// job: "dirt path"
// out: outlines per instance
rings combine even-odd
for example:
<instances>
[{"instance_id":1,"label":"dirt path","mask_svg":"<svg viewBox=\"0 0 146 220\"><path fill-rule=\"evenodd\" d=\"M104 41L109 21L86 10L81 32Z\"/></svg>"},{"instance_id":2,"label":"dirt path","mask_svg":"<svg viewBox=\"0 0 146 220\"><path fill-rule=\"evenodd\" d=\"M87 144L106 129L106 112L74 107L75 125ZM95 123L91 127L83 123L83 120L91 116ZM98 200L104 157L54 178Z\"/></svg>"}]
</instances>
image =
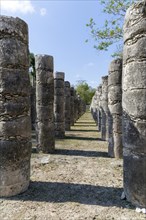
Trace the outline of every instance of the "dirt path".
<instances>
[{"instance_id":1,"label":"dirt path","mask_svg":"<svg viewBox=\"0 0 146 220\"><path fill-rule=\"evenodd\" d=\"M31 183L28 191L20 195L10 198L0 200L0 220L80 220L115 220L141 220L145 219L145 215L141 214L135 212L135 208L130 205L126 200L119 200L122 192L122 160L119 160L108 158L107 151L107 143L102 141L93 121L90 113L86 113L72 128L71 132L66 132L66 138L63 140L57 140L55 154L49 155L32 153Z\"/></svg>"}]
</instances>

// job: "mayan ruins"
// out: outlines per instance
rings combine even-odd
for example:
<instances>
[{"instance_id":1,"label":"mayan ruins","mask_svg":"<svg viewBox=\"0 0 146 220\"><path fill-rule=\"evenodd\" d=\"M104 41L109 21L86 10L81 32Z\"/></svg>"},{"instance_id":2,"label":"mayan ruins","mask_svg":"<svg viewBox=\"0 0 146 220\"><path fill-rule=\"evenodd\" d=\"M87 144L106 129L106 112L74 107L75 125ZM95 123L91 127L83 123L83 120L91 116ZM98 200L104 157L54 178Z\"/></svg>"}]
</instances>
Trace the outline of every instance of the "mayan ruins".
<instances>
[{"instance_id":1,"label":"mayan ruins","mask_svg":"<svg viewBox=\"0 0 146 220\"><path fill-rule=\"evenodd\" d=\"M70 122L72 127L74 124L74 97L75 99L74 94L74 87L71 87L70 90Z\"/></svg>"},{"instance_id":2,"label":"mayan ruins","mask_svg":"<svg viewBox=\"0 0 146 220\"><path fill-rule=\"evenodd\" d=\"M0 55L0 89L1 93L0 100L1 103L0 108L1 115L0 126L0 196L13 196L25 191L28 188L30 179L30 167L31 145L31 127L30 114L29 112L30 106L29 98L30 94L30 85L28 73L28 28L25 22L18 18L0 16L0 37L1 35L0 46L1 50ZM12 50L9 50L11 44Z\"/></svg>"},{"instance_id":3,"label":"mayan ruins","mask_svg":"<svg viewBox=\"0 0 146 220\"><path fill-rule=\"evenodd\" d=\"M71 97L70 86L70 82L66 81L65 82L65 130L68 131L70 130L71 122Z\"/></svg>"},{"instance_id":4,"label":"mayan ruins","mask_svg":"<svg viewBox=\"0 0 146 220\"><path fill-rule=\"evenodd\" d=\"M102 79L102 88L101 103L101 136L102 140L108 140L108 76L103 76Z\"/></svg>"},{"instance_id":5,"label":"mayan ruins","mask_svg":"<svg viewBox=\"0 0 146 220\"><path fill-rule=\"evenodd\" d=\"M41 151L45 153L53 152L53 151L55 147L54 124L54 113L53 109L54 99L54 81L53 72L54 68L53 57L48 55L36 55L35 59L36 71L36 123L37 129L36 127L37 133L37 139L38 143L37 147L39 151Z\"/></svg>"},{"instance_id":6,"label":"mayan ruins","mask_svg":"<svg viewBox=\"0 0 146 220\"><path fill-rule=\"evenodd\" d=\"M145 207L146 203L146 63L145 52L146 36L145 38L146 30L146 11L144 10L144 6L142 2L135 5L131 6L127 11L125 18L124 27L124 39L123 62L122 90L123 94L122 100L123 114L123 141L124 173L124 190L127 200L136 206Z\"/></svg>"},{"instance_id":7,"label":"mayan ruins","mask_svg":"<svg viewBox=\"0 0 146 220\"><path fill-rule=\"evenodd\" d=\"M122 59L117 59L112 61L109 68L108 83L108 107L109 111L108 116L108 130L109 134L108 141L109 142L108 147L108 152L109 156L119 158L121 158L123 154L122 139L122 84L121 86L122 80Z\"/></svg>"},{"instance_id":8,"label":"mayan ruins","mask_svg":"<svg viewBox=\"0 0 146 220\"><path fill-rule=\"evenodd\" d=\"M49 1L15 0L11 1L1 0L0 5L1 10L0 21L0 220L119 220L146 220L146 215L146 0L92 1Z\"/></svg>"},{"instance_id":9,"label":"mayan ruins","mask_svg":"<svg viewBox=\"0 0 146 220\"><path fill-rule=\"evenodd\" d=\"M62 72L55 72L54 77L54 111L55 129L55 136L60 138L64 138L65 134L65 93L64 88L65 88L64 84L64 80L65 74Z\"/></svg>"}]
</instances>

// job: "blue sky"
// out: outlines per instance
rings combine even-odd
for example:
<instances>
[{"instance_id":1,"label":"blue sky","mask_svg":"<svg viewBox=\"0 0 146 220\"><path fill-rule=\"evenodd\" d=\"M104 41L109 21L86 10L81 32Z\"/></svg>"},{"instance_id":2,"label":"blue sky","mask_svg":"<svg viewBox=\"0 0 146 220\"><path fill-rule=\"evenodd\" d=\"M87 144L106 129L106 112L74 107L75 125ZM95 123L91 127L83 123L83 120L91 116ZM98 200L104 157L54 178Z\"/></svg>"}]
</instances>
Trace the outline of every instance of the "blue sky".
<instances>
[{"instance_id":1,"label":"blue sky","mask_svg":"<svg viewBox=\"0 0 146 220\"><path fill-rule=\"evenodd\" d=\"M1 15L16 16L26 21L29 27L29 50L35 54L46 54L54 56L54 71L58 71L65 72L65 80L69 80L72 85L76 84L78 80L85 80L91 86L95 88L101 83L101 77L108 74L108 67L113 58L111 56L113 49L112 47L109 52L97 52L93 47L95 41L89 40L89 43L85 43L86 38L90 39L90 32L86 25L89 21L92 16L100 27L104 22L105 16L102 12L101 6L98 2L98 0L84 0L64 1L60 0L56 1L45 0L47 1L39 0L29 0L25 1L19 0L0 0L1 4Z\"/></svg>"}]
</instances>

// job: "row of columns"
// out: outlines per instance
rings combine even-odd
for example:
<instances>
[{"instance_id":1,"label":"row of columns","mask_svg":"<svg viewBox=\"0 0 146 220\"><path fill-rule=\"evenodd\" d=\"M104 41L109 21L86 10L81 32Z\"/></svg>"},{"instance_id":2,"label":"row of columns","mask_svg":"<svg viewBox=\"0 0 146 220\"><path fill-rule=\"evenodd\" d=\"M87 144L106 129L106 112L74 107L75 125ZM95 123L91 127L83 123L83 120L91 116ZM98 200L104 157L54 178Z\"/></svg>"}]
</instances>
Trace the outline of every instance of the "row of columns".
<instances>
[{"instance_id":1,"label":"row of columns","mask_svg":"<svg viewBox=\"0 0 146 220\"><path fill-rule=\"evenodd\" d=\"M112 61L109 67L108 76L102 77L102 85L99 85L95 94L92 99L91 108L92 115L98 126L98 130L101 131L101 139L108 141L108 154L110 157L123 158L123 172L124 192L127 199L129 201L134 205L145 208L146 206L146 60L145 56L146 52L145 46L146 42L146 24L145 7L145 1L142 1L131 6L127 11L124 24L124 40L123 59L117 59Z\"/></svg>"},{"instance_id":2,"label":"row of columns","mask_svg":"<svg viewBox=\"0 0 146 220\"><path fill-rule=\"evenodd\" d=\"M31 87L30 83L29 74L28 26L25 22L18 18L4 16L0 16L0 66L0 197L2 196L6 197L16 195L23 192L28 188L30 179L30 166L31 150L32 146L31 141L31 128L36 129L37 137L37 148L39 152L48 153L52 153L55 148L55 136L62 139L65 135L65 130L70 130L70 126L74 124L79 117L86 111L85 104L75 93L75 90L72 86L70 89L70 83L64 80L65 75L61 72L54 73L54 61L52 56L46 55L35 55L36 80L35 87Z\"/></svg>"}]
</instances>

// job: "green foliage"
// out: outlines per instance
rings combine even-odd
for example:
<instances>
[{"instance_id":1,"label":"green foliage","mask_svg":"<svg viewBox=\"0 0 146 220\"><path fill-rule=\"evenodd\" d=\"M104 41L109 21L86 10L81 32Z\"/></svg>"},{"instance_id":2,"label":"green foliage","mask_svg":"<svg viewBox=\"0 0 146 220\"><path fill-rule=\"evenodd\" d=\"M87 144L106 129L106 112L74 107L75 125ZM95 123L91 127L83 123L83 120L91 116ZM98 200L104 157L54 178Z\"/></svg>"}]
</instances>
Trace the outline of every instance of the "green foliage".
<instances>
[{"instance_id":1,"label":"green foliage","mask_svg":"<svg viewBox=\"0 0 146 220\"><path fill-rule=\"evenodd\" d=\"M138 0L99 0L99 1L103 6L103 13L107 14L108 16L108 20L105 20L104 25L102 28L99 28L93 18L91 18L88 24L85 25L89 28L90 28L91 36L94 40L96 43L97 44L93 47L100 51L107 51L110 46L116 43L121 43L122 41L123 36L122 29L124 17L127 9L131 4L137 1ZM118 48L116 53L112 56L121 56L122 51ZM88 42L88 40L85 41Z\"/></svg>"},{"instance_id":2,"label":"green foliage","mask_svg":"<svg viewBox=\"0 0 146 220\"><path fill-rule=\"evenodd\" d=\"M90 104L93 96L96 90L89 86L86 82L87 81L81 80L80 79L77 83L77 86L76 84L75 88L77 92L84 101L86 104Z\"/></svg>"}]
</instances>

